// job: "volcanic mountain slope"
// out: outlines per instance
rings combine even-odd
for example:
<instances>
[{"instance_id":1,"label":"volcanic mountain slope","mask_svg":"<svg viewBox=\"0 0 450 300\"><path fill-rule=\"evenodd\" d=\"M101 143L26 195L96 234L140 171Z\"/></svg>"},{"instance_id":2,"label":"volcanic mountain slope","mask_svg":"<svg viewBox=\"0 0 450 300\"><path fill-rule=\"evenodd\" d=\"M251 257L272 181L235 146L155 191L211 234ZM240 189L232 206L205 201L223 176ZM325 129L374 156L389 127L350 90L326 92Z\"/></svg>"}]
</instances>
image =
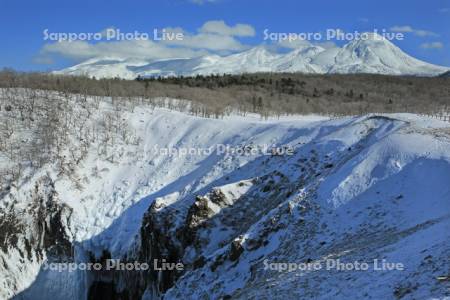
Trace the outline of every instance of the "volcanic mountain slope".
<instances>
[{"instance_id":1,"label":"volcanic mountain slope","mask_svg":"<svg viewBox=\"0 0 450 300\"><path fill-rule=\"evenodd\" d=\"M410 75L431 76L441 74L449 69L420 61L406 54L399 48L389 41L376 34L371 34L368 39L355 40L350 42L341 48L332 48L326 49L316 45L303 46L284 54L271 52L268 47L260 46L238 53L227 56L209 55L201 57L173 59L146 62L141 60L122 58L97 58L54 73L61 74L94 76L98 78L107 77L116 77L128 79L133 79L139 76L145 77L168 76L188 76L218 74L234 74L264 72L294 72L323 74L328 73L367 73L397 75Z\"/></svg>"},{"instance_id":2,"label":"volcanic mountain slope","mask_svg":"<svg viewBox=\"0 0 450 300\"><path fill-rule=\"evenodd\" d=\"M115 144L108 144L110 155L103 156L94 139L82 160L67 175L57 172L58 161L47 164L1 193L0 299L95 299L101 295L114 299L181 299L318 298L431 299L449 296L450 187L450 132L447 123L406 114L352 117L335 120L301 116L278 120L261 121L252 117L227 117L221 120L199 118L170 110L137 106L133 110L124 108L120 113L133 135L132 143L127 143L115 136ZM184 263L183 271L124 271L104 272L77 270L72 272L44 269L44 263L55 262L85 263L101 261L107 258L153 263L154 259ZM368 262L369 270L351 271L325 269L327 259L345 262ZM95 126L111 108L110 99L105 98L84 123ZM276 263L321 263L324 268L317 270L281 270L274 267ZM404 270L373 270L373 259L404 265ZM219 144L229 145L228 151L205 151ZM99 99L87 99L76 111ZM267 152L265 145L277 146L277 152ZM175 152L181 149L193 149L200 152Z\"/></svg>"}]
</instances>

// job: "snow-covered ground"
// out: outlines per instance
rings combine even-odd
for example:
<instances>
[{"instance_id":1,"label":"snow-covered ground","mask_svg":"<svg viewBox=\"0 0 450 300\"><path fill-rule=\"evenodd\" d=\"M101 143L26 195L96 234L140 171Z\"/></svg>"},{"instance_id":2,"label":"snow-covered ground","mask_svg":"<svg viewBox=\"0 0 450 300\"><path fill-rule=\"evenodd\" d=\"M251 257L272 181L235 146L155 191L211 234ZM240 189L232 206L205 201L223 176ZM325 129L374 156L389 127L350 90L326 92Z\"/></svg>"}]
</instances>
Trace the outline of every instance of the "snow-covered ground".
<instances>
[{"instance_id":1,"label":"snow-covered ground","mask_svg":"<svg viewBox=\"0 0 450 300\"><path fill-rule=\"evenodd\" d=\"M450 130L449 123L409 114L372 115L331 120L318 116L300 116L262 121L255 117L230 116L223 119L207 119L165 109L139 106L121 113L121 119L127 126L128 139L118 139L109 146L107 159L101 154L100 143L91 142L86 155L69 176L58 173L56 163L48 164L0 199L1 208L13 208L19 218L26 217L38 180L48 179L59 202L72 210L61 224L73 246L74 261L87 261L91 253L99 258L107 250L113 258L139 257L147 246L143 243L156 231L165 235L164 245L150 245L154 247L174 246L180 254L179 258L188 268L165 293L165 299L218 299L230 296L237 299L281 298L320 299L368 298L379 299L431 299L449 296L449 281L438 276L449 276L450 200ZM26 245L10 246L0 250L0 299L17 295L17 299L79 299L85 297L92 279L87 272L45 272L40 267L48 255L27 260L20 252ZM329 259L339 259L346 262L373 262L374 258L404 265L404 270L378 271L297 270L281 272L265 267L267 263L325 263ZM108 100L103 100L88 121L95 125L111 108ZM155 296L154 285L140 285L146 299ZM116 285L115 289L131 289L139 283L128 281ZM272 147L292 152L274 155L269 152ZM243 148L255 150L250 154L242 155ZM230 147L224 152L222 145Z\"/></svg>"}]
</instances>

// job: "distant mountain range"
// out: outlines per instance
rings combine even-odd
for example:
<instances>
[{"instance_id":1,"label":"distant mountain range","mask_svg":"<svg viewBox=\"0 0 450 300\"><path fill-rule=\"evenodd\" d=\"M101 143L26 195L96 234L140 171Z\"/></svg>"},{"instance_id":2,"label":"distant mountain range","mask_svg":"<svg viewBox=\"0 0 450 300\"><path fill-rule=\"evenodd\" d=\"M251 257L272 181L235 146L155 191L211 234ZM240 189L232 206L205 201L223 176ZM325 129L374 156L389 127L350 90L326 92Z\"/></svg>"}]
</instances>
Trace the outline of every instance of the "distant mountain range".
<instances>
[{"instance_id":1,"label":"distant mountain range","mask_svg":"<svg viewBox=\"0 0 450 300\"><path fill-rule=\"evenodd\" d=\"M368 73L392 75L405 75L434 76L447 72L450 68L430 64L416 59L405 53L392 43L378 35L372 34L369 39L352 41L340 48L325 48L315 45L302 46L287 53L275 53L265 46L258 46L242 52L226 56L210 55L192 58L185 58L148 61L135 59L111 57L95 58L65 69L53 72L58 74L83 75L99 78L106 78L117 77L127 79L133 79L139 76L144 77L169 76L187 76L217 74L234 74L264 72L294 72L324 74L331 73Z\"/></svg>"},{"instance_id":2,"label":"distant mountain range","mask_svg":"<svg viewBox=\"0 0 450 300\"><path fill-rule=\"evenodd\" d=\"M447 71L447 72L440 74L439 77L448 78L450 78L450 71Z\"/></svg>"}]
</instances>

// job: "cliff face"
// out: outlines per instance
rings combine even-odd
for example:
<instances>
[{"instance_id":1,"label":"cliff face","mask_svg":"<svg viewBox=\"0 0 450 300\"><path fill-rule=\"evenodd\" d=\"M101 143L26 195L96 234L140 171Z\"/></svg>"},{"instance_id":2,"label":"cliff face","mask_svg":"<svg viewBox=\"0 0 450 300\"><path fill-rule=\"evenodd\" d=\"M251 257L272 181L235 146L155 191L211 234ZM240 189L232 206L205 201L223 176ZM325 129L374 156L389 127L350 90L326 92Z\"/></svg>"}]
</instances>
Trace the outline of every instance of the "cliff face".
<instances>
[{"instance_id":1,"label":"cliff face","mask_svg":"<svg viewBox=\"0 0 450 300\"><path fill-rule=\"evenodd\" d=\"M409 122L382 117L373 117L357 121L327 133L323 137L296 150L292 156L272 155L255 160L195 195L187 195L176 202L171 194L156 199L145 214L137 243L125 258L151 264L155 261L180 262L185 266L182 271L154 271L135 273L117 272L113 280L117 299L193 298L242 299L257 297L324 297L330 293L366 296L372 294L395 298L417 295L446 295L447 282L438 280L448 266L438 266L445 258L445 240L448 235L443 229L449 226L450 215L427 206L449 207L445 199L429 196L425 185L433 183L435 189L442 191L443 183L450 173L448 162L435 158L424 160L420 157L421 149L405 148L403 135L412 135L419 139L428 139L423 131L412 128ZM348 292L338 291L333 288L350 282L358 284L359 288ZM235 181L236 175L250 170L261 175ZM417 253L415 257L404 257L402 253ZM436 175L423 175L433 169ZM422 202L426 195L430 197L427 202ZM112 286L105 286L102 294Z\"/></svg>"},{"instance_id":2,"label":"cliff face","mask_svg":"<svg viewBox=\"0 0 450 300\"><path fill-rule=\"evenodd\" d=\"M13 291L27 285L26 276L30 281L44 261L73 261L72 244L70 229L70 218L73 210L58 199L58 194L55 190L54 183L49 177L44 176L36 180L34 187L27 193L30 198L28 202L23 208L12 206L2 214L0 221L0 256L1 260L0 269L3 284L1 297L7 298L13 296Z\"/></svg>"},{"instance_id":3,"label":"cliff face","mask_svg":"<svg viewBox=\"0 0 450 300\"><path fill-rule=\"evenodd\" d=\"M158 198L150 206L143 219L138 242L130 252L121 259L125 261L137 261L151 265L151 270L145 272L110 272L106 277L109 284L99 283L106 280L104 272L96 278L100 279L91 288L92 300L102 294L111 294L111 290L117 289L112 299L136 299L144 296L161 297L176 284L180 276L208 266L213 271L227 261L237 262L241 254L246 250L242 244L244 234L271 211L284 202L308 181L306 172L299 177L288 177L276 169L263 176L231 183L213 188L205 194L187 198L179 203L170 203L167 198ZM276 224L274 220L267 223L260 235L248 241L248 249L255 250L269 243L269 233L278 231L286 225ZM152 270L155 265L161 266L163 262L183 264L183 270ZM279 167L286 163L286 158L273 156L264 159L261 163L270 166L271 162L276 160ZM217 251L225 252L216 257L212 255ZM102 258L110 258L110 254L106 253ZM307 172L313 172L312 167Z\"/></svg>"}]
</instances>

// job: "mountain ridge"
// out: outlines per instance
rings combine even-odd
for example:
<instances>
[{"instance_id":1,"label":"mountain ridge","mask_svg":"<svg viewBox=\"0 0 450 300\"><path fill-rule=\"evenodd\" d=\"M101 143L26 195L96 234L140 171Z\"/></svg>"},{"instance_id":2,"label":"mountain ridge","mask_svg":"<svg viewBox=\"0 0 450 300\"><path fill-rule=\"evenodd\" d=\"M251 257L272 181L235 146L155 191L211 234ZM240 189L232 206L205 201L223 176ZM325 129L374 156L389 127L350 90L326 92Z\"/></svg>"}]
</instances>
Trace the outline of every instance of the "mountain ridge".
<instances>
[{"instance_id":1,"label":"mountain ridge","mask_svg":"<svg viewBox=\"0 0 450 300\"><path fill-rule=\"evenodd\" d=\"M435 76L446 72L450 68L436 65L421 61L407 54L391 42L378 35L370 35L368 39L352 40L341 48L325 48L312 44L296 48L286 53L275 53L266 46L262 45L251 48L245 51L225 56L221 56L214 54L191 58L180 58L149 61L127 58L114 58L108 57L91 59L77 65L54 72L55 74L78 75L100 78L110 78L117 77L125 79L133 79L139 77L195 76L200 75L256 73L261 72L293 72L319 74L337 73L342 74L367 73L391 75L404 75Z\"/></svg>"}]
</instances>

